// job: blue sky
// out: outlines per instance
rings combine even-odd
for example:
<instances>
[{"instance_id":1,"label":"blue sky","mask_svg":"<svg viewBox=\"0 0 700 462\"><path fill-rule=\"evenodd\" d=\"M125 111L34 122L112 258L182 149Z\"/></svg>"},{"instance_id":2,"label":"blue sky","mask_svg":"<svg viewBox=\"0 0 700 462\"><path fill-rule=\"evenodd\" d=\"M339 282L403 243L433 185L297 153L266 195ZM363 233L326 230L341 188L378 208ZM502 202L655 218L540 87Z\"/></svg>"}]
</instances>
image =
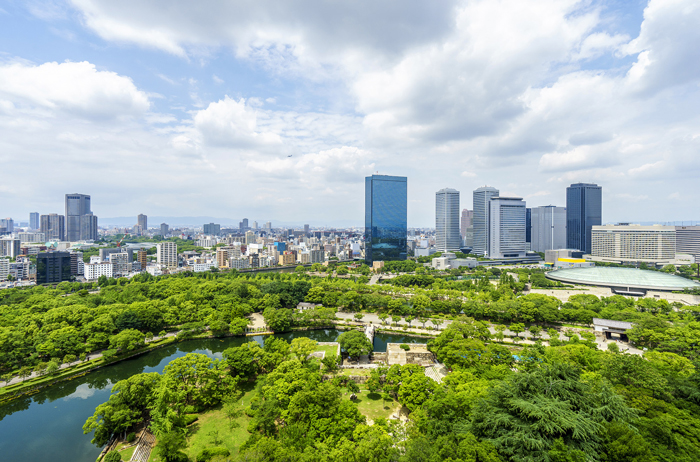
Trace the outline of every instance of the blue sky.
<instances>
[{"instance_id":1,"label":"blue sky","mask_svg":"<svg viewBox=\"0 0 700 462\"><path fill-rule=\"evenodd\" d=\"M448 186L462 191L462 207L471 208L471 190L486 184L525 198L529 206L564 205L565 186L574 182L596 182L604 187L604 222L699 220L700 125L700 4L692 0L638 1L509 0L363 1L210 1L206 3L181 1L11 0L0 4L0 215L25 220L28 212L61 212L65 192L90 193L97 216L210 216L332 224L363 223L363 177L377 171L409 177L409 227L434 225L434 192Z\"/></svg>"}]
</instances>

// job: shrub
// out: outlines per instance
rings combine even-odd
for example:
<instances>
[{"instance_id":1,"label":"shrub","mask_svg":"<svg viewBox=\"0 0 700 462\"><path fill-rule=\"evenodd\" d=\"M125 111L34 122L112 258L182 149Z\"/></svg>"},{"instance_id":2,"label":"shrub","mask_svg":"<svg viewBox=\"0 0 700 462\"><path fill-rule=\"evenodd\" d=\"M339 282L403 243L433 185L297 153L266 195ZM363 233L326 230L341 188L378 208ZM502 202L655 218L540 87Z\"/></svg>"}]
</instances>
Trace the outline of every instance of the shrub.
<instances>
[{"instance_id":1,"label":"shrub","mask_svg":"<svg viewBox=\"0 0 700 462\"><path fill-rule=\"evenodd\" d=\"M198 420L198 415L196 414L188 414L186 415L185 416L185 425L188 426Z\"/></svg>"},{"instance_id":2,"label":"shrub","mask_svg":"<svg viewBox=\"0 0 700 462\"><path fill-rule=\"evenodd\" d=\"M410 350L410 346L406 344L402 344L401 343L400 348L406 351L409 351Z\"/></svg>"},{"instance_id":3,"label":"shrub","mask_svg":"<svg viewBox=\"0 0 700 462\"><path fill-rule=\"evenodd\" d=\"M63 362L65 363L69 363L73 362L77 359L76 355L72 354L68 354L63 358Z\"/></svg>"},{"instance_id":4,"label":"shrub","mask_svg":"<svg viewBox=\"0 0 700 462\"><path fill-rule=\"evenodd\" d=\"M136 436L134 432L132 432L128 434L127 433L126 440L129 443L133 442L136 438Z\"/></svg>"},{"instance_id":5,"label":"shrub","mask_svg":"<svg viewBox=\"0 0 700 462\"><path fill-rule=\"evenodd\" d=\"M107 454L103 460L105 461L103 462L118 462L122 461L122 457L120 453L116 451L112 451Z\"/></svg>"},{"instance_id":6,"label":"shrub","mask_svg":"<svg viewBox=\"0 0 700 462\"><path fill-rule=\"evenodd\" d=\"M196 460L198 462L206 462L215 457L218 456L228 457L230 455L230 451L225 447L213 447L209 448L205 448L197 455Z\"/></svg>"}]
</instances>

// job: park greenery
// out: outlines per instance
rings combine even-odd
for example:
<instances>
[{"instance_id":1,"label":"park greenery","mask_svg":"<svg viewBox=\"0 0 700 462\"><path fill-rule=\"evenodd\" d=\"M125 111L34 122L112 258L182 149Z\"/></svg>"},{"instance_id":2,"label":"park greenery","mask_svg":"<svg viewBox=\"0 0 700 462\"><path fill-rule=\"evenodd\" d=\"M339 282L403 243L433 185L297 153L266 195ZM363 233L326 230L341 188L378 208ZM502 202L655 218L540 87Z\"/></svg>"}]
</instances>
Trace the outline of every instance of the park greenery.
<instances>
[{"instance_id":1,"label":"park greenery","mask_svg":"<svg viewBox=\"0 0 700 462\"><path fill-rule=\"evenodd\" d=\"M583 293L569 296L567 303L543 294L524 293L526 284L536 285L542 272L524 269L502 271L497 268L443 274L415 271L392 278L387 283L368 285L363 266L337 265L346 271L318 270L316 277L304 269L290 274L183 273L155 278L147 274L86 284L66 282L56 286L9 289L0 292L0 372L4 380L34 372L49 376L56 373L59 365L98 352L109 358L140 350L154 336L177 331L177 341L200 335L242 335L249 325L249 314L260 313L273 332L333 325L337 311L353 313L359 322L368 313L378 313L383 325L404 320L425 326L432 320L453 319L427 346L451 371L440 384L427 377L422 367L410 364L372 369L360 385L338 370L339 358L329 354L321 361L308 355L319 349L315 342L300 335L290 343L274 337L225 350L222 360L192 353L172 361L162 373L137 374L114 385L109 400L98 406L83 428L101 446L115 435L124 438L144 423L156 434L158 460L333 461L631 461L695 461L700 450L700 309L651 298L603 297ZM589 325L594 317L634 322L628 334L636 346L648 349L643 356L621 353L614 344L606 351L599 349L592 332L568 333L561 324ZM366 403L398 403L410 416L405 422L379 417L348 398L349 394L364 397ZM360 330L349 330L339 335L342 356L353 358L370 353L372 346ZM503 342L506 325L516 343L527 333L535 341L548 332L549 342L519 346ZM229 430L207 436L199 434L198 419L227 425ZM407 262L385 265L386 272L411 272ZM299 311L300 301L315 305ZM236 445L227 444L235 433Z\"/></svg>"}]
</instances>

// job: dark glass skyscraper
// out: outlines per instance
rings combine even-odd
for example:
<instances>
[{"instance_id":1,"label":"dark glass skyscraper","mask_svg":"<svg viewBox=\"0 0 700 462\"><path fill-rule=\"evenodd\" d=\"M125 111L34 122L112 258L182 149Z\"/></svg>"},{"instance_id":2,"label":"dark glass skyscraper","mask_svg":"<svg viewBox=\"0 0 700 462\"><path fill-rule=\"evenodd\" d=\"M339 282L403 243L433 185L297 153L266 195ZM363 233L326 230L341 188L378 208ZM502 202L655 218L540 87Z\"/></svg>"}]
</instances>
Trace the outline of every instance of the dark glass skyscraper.
<instances>
[{"instance_id":1,"label":"dark glass skyscraper","mask_svg":"<svg viewBox=\"0 0 700 462\"><path fill-rule=\"evenodd\" d=\"M370 265L375 261L406 260L407 254L407 177L380 175L373 175L366 178L365 231L365 259Z\"/></svg>"},{"instance_id":2,"label":"dark glass skyscraper","mask_svg":"<svg viewBox=\"0 0 700 462\"><path fill-rule=\"evenodd\" d=\"M576 183L567 188L566 193L566 220L567 232L566 244L568 249L580 250L587 254L591 254L591 234L592 226L602 225L602 187L595 184Z\"/></svg>"},{"instance_id":3,"label":"dark glass skyscraper","mask_svg":"<svg viewBox=\"0 0 700 462\"><path fill-rule=\"evenodd\" d=\"M82 217L86 215L92 215L90 202L91 202L90 195L78 194L65 194L65 203L66 213L65 217L66 233L65 239L69 241L88 240L97 240L97 217L93 215L93 218L83 219Z\"/></svg>"}]
</instances>

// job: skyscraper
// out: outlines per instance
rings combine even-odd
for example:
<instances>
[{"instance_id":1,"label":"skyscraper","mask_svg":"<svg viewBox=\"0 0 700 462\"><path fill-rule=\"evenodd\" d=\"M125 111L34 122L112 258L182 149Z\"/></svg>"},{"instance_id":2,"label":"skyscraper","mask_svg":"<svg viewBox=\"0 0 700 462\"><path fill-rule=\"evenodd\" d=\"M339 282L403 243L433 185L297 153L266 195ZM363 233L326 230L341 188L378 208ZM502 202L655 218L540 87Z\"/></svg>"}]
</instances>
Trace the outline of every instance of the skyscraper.
<instances>
[{"instance_id":1,"label":"skyscraper","mask_svg":"<svg viewBox=\"0 0 700 462\"><path fill-rule=\"evenodd\" d=\"M42 284L59 283L63 281L69 281L71 278L71 257L69 252L42 252L37 255L37 265L36 284Z\"/></svg>"},{"instance_id":2,"label":"skyscraper","mask_svg":"<svg viewBox=\"0 0 700 462\"><path fill-rule=\"evenodd\" d=\"M532 250L532 208L526 208L526 246L528 251Z\"/></svg>"},{"instance_id":3,"label":"skyscraper","mask_svg":"<svg viewBox=\"0 0 700 462\"><path fill-rule=\"evenodd\" d=\"M309 228L310 230L309 224L304 224L304 235L307 236L309 235Z\"/></svg>"},{"instance_id":4,"label":"skyscraper","mask_svg":"<svg viewBox=\"0 0 700 462\"><path fill-rule=\"evenodd\" d=\"M526 215L526 205L522 198L508 197L497 197L491 197L487 214L488 230L487 253L488 257L493 259L525 257L526 253L525 235Z\"/></svg>"},{"instance_id":5,"label":"skyscraper","mask_svg":"<svg viewBox=\"0 0 700 462\"><path fill-rule=\"evenodd\" d=\"M80 217L80 240L96 240L98 237L97 226L98 228L98 219L90 212Z\"/></svg>"},{"instance_id":6,"label":"skyscraper","mask_svg":"<svg viewBox=\"0 0 700 462\"><path fill-rule=\"evenodd\" d=\"M375 261L405 260L407 256L407 178L387 175L373 175L366 177L365 204L365 259L370 265Z\"/></svg>"},{"instance_id":7,"label":"skyscraper","mask_svg":"<svg viewBox=\"0 0 700 462\"><path fill-rule=\"evenodd\" d=\"M77 241L82 239L89 240L97 239L97 235L81 235L82 223L81 217L91 213L91 207L90 205L91 199L89 195L75 193L65 195L65 208L66 212L65 219L66 233L65 238L69 241ZM90 226L84 229L91 230Z\"/></svg>"},{"instance_id":8,"label":"skyscraper","mask_svg":"<svg viewBox=\"0 0 700 462\"><path fill-rule=\"evenodd\" d=\"M567 188L566 193L566 234L567 232L566 244L567 248L582 251L586 254L590 254L592 249L591 244L591 232L592 226L597 226L602 224L602 187L595 184L576 183Z\"/></svg>"},{"instance_id":9,"label":"skyscraper","mask_svg":"<svg viewBox=\"0 0 700 462\"><path fill-rule=\"evenodd\" d=\"M148 226L147 216L143 214L139 214L137 217L137 223L141 228L142 233L146 233Z\"/></svg>"},{"instance_id":10,"label":"skyscraper","mask_svg":"<svg viewBox=\"0 0 700 462\"><path fill-rule=\"evenodd\" d=\"M203 233L205 234L218 236L221 233L220 228L220 224L210 223L208 224L204 224L203 227Z\"/></svg>"},{"instance_id":11,"label":"skyscraper","mask_svg":"<svg viewBox=\"0 0 700 462\"><path fill-rule=\"evenodd\" d=\"M169 234L169 228L168 224L164 223L161 223L160 228L160 234L163 238L164 237Z\"/></svg>"},{"instance_id":12,"label":"skyscraper","mask_svg":"<svg viewBox=\"0 0 700 462\"><path fill-rule=\"evenodd\" d=\"M47 215L40 215L40 233L44 233L46 241L57 240L61 241L65 240L65 217L54 213Z\"/></svg>"},{"instance_id":13,"label":"skyscraper","mask_svg":"<svg viewBox=\"0 0 700 462\"><path fill-rule=\"evenodd\" d=\"M566 209L563 207L558 207L551 205L532 208L532 233L531 250L537 252L545 252L548 250L554 250L563 249L566 245Z\"/></svg>"},{"instance_id":14,"label":"skyscraper","mask_svg":"<svg viewBox=\"0 0 700 462\"><path fill-rule=\"evenodd\" d=\"M473 191L473 226L474 232L472 253L478 255L486 255L488 242L488 209L491 198L499 196L499 190L492 187L484 186Z\"/></svg>"},{"instance_id":15,"label":"skyscraper","mask_svg":"<svg viewBox=\"0 0 700 462\"><path fill-rule=\"evenodd\" d=\"M460 200L460 195L459 191L449 188L444 188L436 193L436 249L440 252L459 250L461 246L459 204Z\"/></svg>"},{"instance_id":16,"label":"skyscraper","mask_svg":"<svg viewBox=\"0 0 700 462\"><path fill-rule=\"evenodd\" d=\"M463 209L462 211L460 223L460 233L463 239L467 238L466 237L467 229L473 226L472 220L473 222L473 211L467 209Z\"/></svg>"},{"instance_id":17,"label":"skyscraper","mask_svg":"<svg viewBox=\"0 0 700 462\"><path fill-rule=\"evenodd\" d=\"M35 212L31 212L30 215L29 221L30 225L30 229L31 228L35 230L39 229L40 224L39 219L39 213Z\"/></svg>"},{"instance_id":18,"label":"skyscraper","mask_svg":"<svg viewBox=\"0 0 700 462\"><path fill-rule=\"evenodd\" d=\"M14 222L12 218L6 218L4 219L0 219L0 228L4 228L6 233L12 233L14 229Z\"/></svg>"}]
</instances>

